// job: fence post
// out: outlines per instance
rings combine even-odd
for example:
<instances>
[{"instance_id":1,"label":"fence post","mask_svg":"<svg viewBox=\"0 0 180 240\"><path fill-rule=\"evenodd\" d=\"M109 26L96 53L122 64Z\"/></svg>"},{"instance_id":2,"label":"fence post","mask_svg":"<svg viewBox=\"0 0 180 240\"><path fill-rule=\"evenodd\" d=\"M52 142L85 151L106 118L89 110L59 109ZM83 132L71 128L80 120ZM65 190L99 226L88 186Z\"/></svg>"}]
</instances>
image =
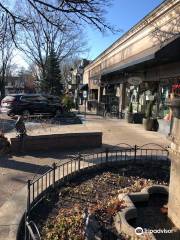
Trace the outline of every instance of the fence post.
<instances>
[{"instance_id":1,"label":"fence post","mask_svg":"<svg viewBox=\"0 0 180 240\"><path fill-rule=\"evenodd\" d=\"M78 171L80 171L81 167L81 155L82 154L78 153Z\"/></svg>"},{"instance_id":2,"label":"fence post","mask_svg":"<svg viewBox=\"0 0 180 240\"><path fill-rule=\"evenodd\" d=\"M109 149L107 147L105 151L106 155L106 164L108 161L109 155L108 157L109 153L108 155L109 151Z\"/></svg>"},{"instance_id":3,"label":"fence post","mask_svg":"<svg viewBox=\"0 0 180 240\"><path fill-rule=\"evenodd\" d=\"M52 164L53 172L53 177L52 175L53 179L52 178L53 182L53 188L55 188L55 176L56 172L55 174L56 167L56 164L54 163Z\"/></svg>"},{"instance_id":4,"label":"fence post","mask_svg":"<svg viewBox=\"0 0 180 240\"><path fill-rule=\"evenodd\" d=\"M30 192L31 180L28 180L27 183L27 209L26 213L27 211L26 217L28 218L30 207Z\"/></svg>"},{"instance_id":5,"label":"fence post","mask_svg":"<svg viewBox=\"0 0 180 240\"><path fill-rule=\"evenodd\" d=\"M137 145L135 145L134 148L134 161L136 161L137 155Z\"/></svg>"}]
</instances>

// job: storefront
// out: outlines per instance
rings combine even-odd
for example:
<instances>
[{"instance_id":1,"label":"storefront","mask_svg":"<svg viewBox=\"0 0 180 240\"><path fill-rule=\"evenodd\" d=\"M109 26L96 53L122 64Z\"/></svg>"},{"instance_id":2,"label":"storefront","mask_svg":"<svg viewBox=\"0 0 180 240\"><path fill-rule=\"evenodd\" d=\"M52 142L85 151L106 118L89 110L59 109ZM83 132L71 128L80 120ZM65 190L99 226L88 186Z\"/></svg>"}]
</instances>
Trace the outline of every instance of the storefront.
<instances>
[{"instance_id":1,"label":"storefront","mask_svg":"<svg viewBox=\"0 0 180 240\"><path fill-rule=\"evenodd\" d=\"M158 120L159 128L159 132L163 133L166 135L168 135L170 131L170 120L171 122L170 109L168 103L170 99L174 96L180 96L180 77L175 77L173 78L161 79L158 81L136 81L136 84L133 84L133 78L131 78L127 81L126 88L126 113L131 111L134 117L131 122L134 123L142 123L143 117L147 118L148 105L151 103L152 108L151 109L151 118Z\"/></svg>"}]
</instances>

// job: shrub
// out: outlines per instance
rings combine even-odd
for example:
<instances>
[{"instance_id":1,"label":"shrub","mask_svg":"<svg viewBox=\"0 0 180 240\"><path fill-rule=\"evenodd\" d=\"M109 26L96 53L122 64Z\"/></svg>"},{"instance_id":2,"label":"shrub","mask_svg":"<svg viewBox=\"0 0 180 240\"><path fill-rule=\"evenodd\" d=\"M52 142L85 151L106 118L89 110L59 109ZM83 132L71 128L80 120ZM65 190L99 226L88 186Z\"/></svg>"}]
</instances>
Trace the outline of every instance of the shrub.
<instances>
[{"instance_id":1,"label":"shrub","mask_svg":"<svg viewBox=\"0 0 180 240\"><path fill-rule=\"evenodd\" d=\"M68 96L70 95L65 95L64 97L63 95L62 102L62 103L66 111L70 111L71 109L75 107L75 105L73 101L72 97Z\"/></svg>"}]
</instances>

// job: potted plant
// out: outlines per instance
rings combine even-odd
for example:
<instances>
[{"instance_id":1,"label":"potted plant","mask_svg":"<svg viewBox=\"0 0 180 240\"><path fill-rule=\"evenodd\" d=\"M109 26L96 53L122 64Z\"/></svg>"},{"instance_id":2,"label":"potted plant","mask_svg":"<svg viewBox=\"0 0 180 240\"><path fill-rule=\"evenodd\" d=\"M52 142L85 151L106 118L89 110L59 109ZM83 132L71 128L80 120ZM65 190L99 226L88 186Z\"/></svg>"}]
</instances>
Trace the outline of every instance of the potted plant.
<instances>
[{"instance_id":1,"label":"potted plant","mask_svg":"<svg viewBox=\"0 0 180 240\"><path fill-rule=\"evenodd\" d=\"M136 112L138 113L134 113L133 116L133 122L136 124L142 124L143 120L144 114L140 112Z\"/></svg>"},{"instance_id":2,"label":"potted plant","mask_svg":"<svg viewBox=\"0 0 180 240\"><path fill-rule=\"evenodd\" d=\"M129 123L133 123L133 106L131 101L128 108L127 117L127 122Z\"/></svg>"},{"instance_id":3,"label":"potted plant","mask_svg":"<svg viewBox=\"0 0 180 240\"><path fill-rule=\"evenodd\" d=\"M62 101L63 108L66 112L70 112L71 109L75 107L75 105L73 101L72 97L70 97L70 96L66 94L67 95L63 96Z\"/></svg>"},{"instance_id":4,"label":"potted plant","mask_svg":"<svg viewBox=\"0 0 180 240\"><path fill-rule=\"evenodd\" d=\"M152 115L152 111L154 103L154 101L149 101L147 105L147 108L146 112L144 120L143 118L143 122L144 128L148 131L157 131L159 127L159 125L157 119L158 118L153 118Z\"/></svg>"}]
</instances>

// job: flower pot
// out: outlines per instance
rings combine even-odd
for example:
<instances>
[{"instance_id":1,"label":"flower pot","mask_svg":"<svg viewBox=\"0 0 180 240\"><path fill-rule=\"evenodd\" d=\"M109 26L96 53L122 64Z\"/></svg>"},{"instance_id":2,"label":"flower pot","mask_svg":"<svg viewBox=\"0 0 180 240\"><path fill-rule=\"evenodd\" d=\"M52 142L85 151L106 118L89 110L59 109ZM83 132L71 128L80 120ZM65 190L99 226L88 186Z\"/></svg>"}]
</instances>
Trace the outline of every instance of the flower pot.
<instances>
[{"instance_id":1,"label":"flower pot","mask_svg":"<svg viewBox=\"0 0 180 240\"><path fill-rule=\"evenodd\" d=\"M134 119L133 118L133 113L127 113L127 122L129 123L133 123Z\"/></svg>"},{"instance_id":2,"label":"flower pot","mask_svg":"<svg viewBox=\"0 0 180 240\"><path fill-rule=\"evenodd\" d=\"M157 132L159 128L159 124L157 119L153 119L153 124L152 131L156 131Z\"/></svg>"},{"instance_id":3,"label":"flower pot","mask_svg":"<svg viewBox=\"0 0 180 240\"><path fill-rule=\"evenodd\" d=\"M153 126L153 119L151 119L143 118L143 121L144 129L148 131L151 131Z\"/></svg>"},{"instance_id":4,"label":"flower pot","mask_svg":"<svg viewBox=\"0 0 180 240\"><path fill-rule=\"evenodd\" d=\"M143 120L144 114L140 113L134 113L133 116L133 122L136 124L142 124Z\"/></svg>"},{"instance_id":5,"label":"flower pot","mask_svg":"<svg viewBox=\"0 0 180 240\"><path fill-rule=\"evenodd\" d=\"M150 131L158 131L159 125L157 119L147 118L149 119L143 118L143 123L145 130Z\"/></svg>"}]
</instances>

